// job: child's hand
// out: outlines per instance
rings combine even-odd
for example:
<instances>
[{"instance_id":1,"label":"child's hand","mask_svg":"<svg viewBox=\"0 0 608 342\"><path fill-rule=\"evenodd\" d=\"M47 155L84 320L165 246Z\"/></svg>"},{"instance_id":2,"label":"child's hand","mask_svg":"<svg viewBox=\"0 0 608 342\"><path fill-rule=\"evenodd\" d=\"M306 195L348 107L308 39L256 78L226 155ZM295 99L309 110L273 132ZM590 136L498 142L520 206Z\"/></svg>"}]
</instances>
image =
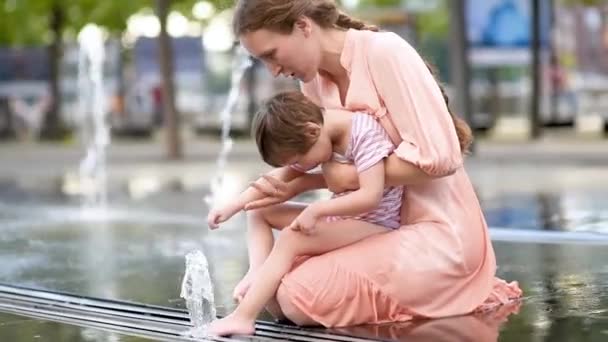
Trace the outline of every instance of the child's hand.
<instances>
[{"instance_id":1,"label":"child's hand","mask_svg":"<svg viewBox=\"0 0 608 342\"><path fill-rule=\"evenodd\" d=\"M221 207L219 208L213 208L209 213L207 218L207 222L210 229L215 229L219 228L219 224L226 221L233 216L236 212L227 207Z\"/></svg>"},{"instance_id":2,"label":"child's hand","mask_svg":"<svg viewBox=\"0 0 608 342\"><path fill-rule=\"evenodd\" d=\"M314 231L316 223L320 216L319 212L314 205L310 205L300 213L292 222L287 228L296 231L300 231L305 234L310 234Z\"/></svg>"}]
</instances>

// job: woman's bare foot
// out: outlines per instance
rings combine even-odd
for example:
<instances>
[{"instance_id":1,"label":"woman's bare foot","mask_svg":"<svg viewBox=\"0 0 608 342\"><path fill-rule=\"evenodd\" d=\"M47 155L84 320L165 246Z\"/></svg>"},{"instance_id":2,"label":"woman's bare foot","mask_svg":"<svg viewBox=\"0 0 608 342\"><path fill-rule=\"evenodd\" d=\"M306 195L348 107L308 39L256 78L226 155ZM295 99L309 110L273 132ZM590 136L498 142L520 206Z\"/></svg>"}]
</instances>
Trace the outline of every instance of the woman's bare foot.
<instances>
[{"instance_id":1,"label":"woman's bare foot","mask_svg":"<svg viewBox=\"0 0 608 342\"><path fill-rule=\"evenodd\" d=\"M235 287L233 291L233 299L240 303L249 289L252 283L254 276L254 272L250 269L247 273L239 282Z\"/></svg>"},{"instance_id":2,"label":"woman's bare foot","mask_svg":"<svg viewBox=\"0 0 608 342\"><path fill-rule=\"evenodd\" d=\"M255 321L251 319L247 319L237 316L234 312L229 315L219 320L214 321L210 324L208 329L209 335L214 336L241 335L253 335L255 332Z\"/></svg>"}]
</instances>

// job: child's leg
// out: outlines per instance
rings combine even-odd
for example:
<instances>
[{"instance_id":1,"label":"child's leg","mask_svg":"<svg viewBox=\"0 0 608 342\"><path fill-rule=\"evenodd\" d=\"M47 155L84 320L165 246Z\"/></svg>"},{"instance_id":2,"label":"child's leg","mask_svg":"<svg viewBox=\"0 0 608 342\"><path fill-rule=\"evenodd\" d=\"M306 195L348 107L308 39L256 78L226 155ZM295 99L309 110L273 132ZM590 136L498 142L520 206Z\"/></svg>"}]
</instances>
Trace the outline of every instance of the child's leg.
<instances>
[{"instance_id":1,"label":"child's leg","mask_svg":"<svg viewBox=\"0 0 608 342\"><path fill-rule=\"evenodd\" d=\"M249 252L249 258L250 270L254 270L261 266L268 256L274 244L274 238L272 233L272 229L281 230L288 225L306 208L306 204L293 202L284 203L252 211L248 213L247 218L248 229L247 230L247 241Z\"/></svg>"},{"instance_id":2,"label":"child's leg","mask_svg":"<svg viewBox=\"0 0 608 342\"><path fill-rule=\"evenodd\" d=\"M272 228L280 230L284 227L288 226L301 212L306 206L306 204L293 202L284 203L260 209L251 211L247 213L247 241L249 257L249 269L247 273L234 289L233 298L240 302L248 290L257 270L263 263L269 255L274 243L274 238L272 232ZM267 309L275 318L280 319L284 318L276 301L272 300L267 304Z\"/></svg>"},{"instance_id":3,"label":"child's leg","mask_svg":"<svg viewBox=\"0 0 608 342\"><path fill-rule=\"evenodd\" d=\"M249 290L235 311L223 319L211 324L210 333L217 335L242 334L250 334L254 332L254 321L269 300L273 298L282 278L290 269L295 257L303 255L313 255L325 253L350 244L375 234L387 231L387 228L367 222L354 220L345 220L342 225L347 227L337 229L329 223L324 221L319 222L318 227L311 235L305 235L300 232L289 230L282 231L278 240L267 259L260 268Z\"/></svg>"}]
</instances>

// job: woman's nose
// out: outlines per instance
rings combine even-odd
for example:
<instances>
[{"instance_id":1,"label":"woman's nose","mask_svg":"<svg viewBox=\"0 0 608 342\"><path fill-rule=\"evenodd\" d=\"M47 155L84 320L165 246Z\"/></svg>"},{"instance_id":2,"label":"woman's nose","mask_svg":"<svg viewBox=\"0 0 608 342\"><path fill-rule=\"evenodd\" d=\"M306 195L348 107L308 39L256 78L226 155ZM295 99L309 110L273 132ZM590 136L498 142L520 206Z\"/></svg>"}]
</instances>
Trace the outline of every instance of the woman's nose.
<instances>
[{"instance_id":1,"label":"woman's nose","mask_svg":"<svg viewBox=\"0 0 608 342\"><path fill-rule=\"evenodd\" d=\"M277 77L280 75L282 68L278 65L274 63L266 63L266 66L273 76L273 77Z\"/></svg>"}]
</instances>

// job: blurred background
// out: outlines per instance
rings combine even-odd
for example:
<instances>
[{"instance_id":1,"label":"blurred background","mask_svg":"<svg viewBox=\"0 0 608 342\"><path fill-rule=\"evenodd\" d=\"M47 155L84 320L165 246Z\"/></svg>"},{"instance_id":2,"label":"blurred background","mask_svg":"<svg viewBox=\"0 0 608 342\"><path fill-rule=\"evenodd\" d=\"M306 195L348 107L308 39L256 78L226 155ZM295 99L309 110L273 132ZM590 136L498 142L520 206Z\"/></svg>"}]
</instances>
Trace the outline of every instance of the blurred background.
<instances>
[{"instance_id":1,"label":"blurred background","mask_svg":"<svg viewBox=\"0 0 608 342\"><path fill-rule=\"evenodd\" d=\"M0 40L0 135L6 139L31 140L63 138L75 131L79 114L78 91L79 36L89 28L102 31L104 44L103 79L104 109L113 132L148 137L161 128L164 115L179 116L179 129L200 133L219 128L218 114L224 105L231 81L231 63L235 50L230 24L232 1L171 1L162 14L151 1L29 1L5 0L0 9L2 28ZM343 0L343 7L355 16L400 34L409 41L438 68L441 79L449 88L462 114L480 135L514 135L537 138L545 127L559 127L570 135L600 135L607 130L608 39L605 1L543 0L484 1L406 0L363 1ZM232 130L246 135L251 117L260 101L278 91L296 87L291 81L273 78L256 62L241 83L239 102L232 112ZM162 86L168 76L175 85L168 102ZM160 44L161 21L169 39L166 45ZM163 63L172 64L172 70L165 76L160 69ZM165 114L165 102L175 103ZM163 53L171 60L162 62Z\"/></svg>"},{"instance_id":2,"label":"blurred background","mask_svg":"<svg viewBox=\"0 0 608 342\"><path fill-rule=\"evenodd\" d=\"M57 322L51 308L46 319L15 316L16 303L7 290L16 287L93 297L102 301L119 300L184 310L179 291L185 269L184 256L193 249L202 249L208 259L219 314L234 308L230 292L248 267L245 240L245 216L241 213L211 234L203 222L211 204L231 199L268 168L260 159L248 132L252 117L261 101L277 92L299 87L292 79L273 78L262 64L250 59L236 43L231 28L233 0L0 0L0 263L0 339L10 341L138 341L124 332ZM492 341L605 341L608 328L608 143L608 0L341 0L340 5L348 14L401 35L435 66L450 95L450 106L472 125L476 139L472 155L464 162L483 208L497 255L499 276L519 282L526 296L520 308L485 319L482 325L456 319L443 320L450 328L397 327L347 330L350 335L407 341L434 340L447 336L459 341L474 341L469 332L488 331ZM297 198L307 202L327 196L327 192L316 191ZM430 340L422 331L437 333Z\"/></svg>"}]
</instances>

